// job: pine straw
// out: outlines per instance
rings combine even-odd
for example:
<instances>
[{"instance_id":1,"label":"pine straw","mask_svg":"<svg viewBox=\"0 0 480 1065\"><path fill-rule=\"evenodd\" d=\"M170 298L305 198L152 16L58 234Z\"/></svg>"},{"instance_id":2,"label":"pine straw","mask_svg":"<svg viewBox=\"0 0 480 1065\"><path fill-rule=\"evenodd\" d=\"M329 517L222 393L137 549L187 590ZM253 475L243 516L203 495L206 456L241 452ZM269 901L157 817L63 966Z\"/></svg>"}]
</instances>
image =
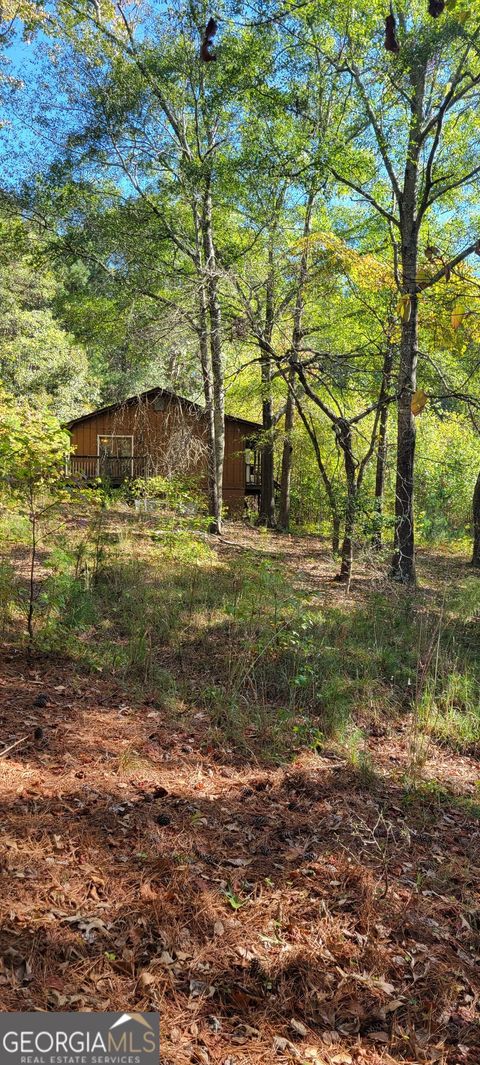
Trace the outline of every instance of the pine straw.
<instances>
[{"instance_id":1,"label":"pine straw","mask_svg":"<svg viewBox=\"0 0 480 1065\"><path fill-rule=\"evenodd\" d=\"M92 679L46 657L30 663L6 649L1 673L0 706L3 743L42 724L46 739L36 746L33 740L0 762L3 855L0 948L0 1008L4 1010L82 1010L157 1009L161 1013L163 1065L212 1062L233 1065L297 1061L338 1065L436 1061L477 1065L480 1058L477 1004L480 987L476 967L480 926L478 825L467 808L422 797L405 804L399 778L406 749L399 738L395 770L386 770L365 789L358 775L338 757L301 756L287 769L260 769L239 764L228 749L214 759L207 743L207 720L198 714L184 731L147 705L129 706L111 681ZM48 694L48 705L37 710L32 703L39 692Z\"/></svg>"}]
</instances>

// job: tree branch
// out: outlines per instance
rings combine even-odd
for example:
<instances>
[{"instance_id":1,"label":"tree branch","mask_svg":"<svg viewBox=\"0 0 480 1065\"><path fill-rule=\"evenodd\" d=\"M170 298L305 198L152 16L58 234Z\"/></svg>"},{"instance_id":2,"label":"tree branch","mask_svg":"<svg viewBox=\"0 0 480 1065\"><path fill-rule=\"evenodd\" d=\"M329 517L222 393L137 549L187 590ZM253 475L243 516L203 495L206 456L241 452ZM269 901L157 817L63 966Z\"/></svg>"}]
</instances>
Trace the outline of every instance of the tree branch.
<instances>
[{"instance_id":1,"label":"tree branch","mask_svg":"<svg viewBox=\"0 0 480 1065\"><path fill-rule=\"evenodd\" d=\"M391 224L397 226L399 229L399 222L391 212L381 206L373 196L360 186L356 185L355 183L341 175L332 167L330 167L331 172L336 179L350 188L366 200Z\"/></svg>"},{"instance_id":2,"label":"tree branch","mask_svg":"<svg viewBox=\"0 0 480 1065\"><path fill-rule=\"evenodd\" d=\"M479 247L479 239L477 238L474 242L460 252L451 260L443 265L434 276L417 284L417 292L421 292L435 284L456 267L460 263L463 261Z\"/></svg>"}]
</instances>

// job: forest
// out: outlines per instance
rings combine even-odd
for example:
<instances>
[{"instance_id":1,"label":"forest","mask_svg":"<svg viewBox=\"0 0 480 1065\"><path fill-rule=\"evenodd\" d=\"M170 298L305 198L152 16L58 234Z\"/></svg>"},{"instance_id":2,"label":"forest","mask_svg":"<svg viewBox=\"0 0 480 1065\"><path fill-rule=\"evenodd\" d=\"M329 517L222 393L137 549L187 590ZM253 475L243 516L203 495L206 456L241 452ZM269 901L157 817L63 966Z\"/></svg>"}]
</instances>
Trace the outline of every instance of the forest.
<instances>
[{"instance_id":1,"label":"forest","mask_svg":"<svg viewBox=\"0 0 480 1065\"><path fill-rule=\"evenodd\" d=\"M144 1065L143 1051L126 1057L15 1055L4 1040L1 1014L29 1015L119 1015L116 1024L161 1033L150 1059L169 1065L476 1065L480 1060L480 246L480 14L470 0L236 0L149 0L3 0L0 11L0 873L0 1060L34 1065Z\"/></svg>"}]
</instances>

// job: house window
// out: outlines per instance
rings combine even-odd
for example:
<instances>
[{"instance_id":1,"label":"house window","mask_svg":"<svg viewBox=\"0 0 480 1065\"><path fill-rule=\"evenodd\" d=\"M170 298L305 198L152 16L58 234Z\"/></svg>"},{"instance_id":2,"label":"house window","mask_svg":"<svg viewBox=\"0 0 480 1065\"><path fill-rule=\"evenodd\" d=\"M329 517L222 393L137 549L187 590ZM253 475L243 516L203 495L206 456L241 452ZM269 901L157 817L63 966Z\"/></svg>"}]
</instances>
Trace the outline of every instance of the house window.
<instances>
[{"instance_id":1,"label":"house window","mask_svg":"<svg viewBox=\"0 0 480 1065\"><path fill-rule=\"evenodd\" d=\"M133 475L133 435L124 435L106 434L108 435L97 435L98 473L100 477L105 477L117 479Z\"/></svg>"}]
</instances>

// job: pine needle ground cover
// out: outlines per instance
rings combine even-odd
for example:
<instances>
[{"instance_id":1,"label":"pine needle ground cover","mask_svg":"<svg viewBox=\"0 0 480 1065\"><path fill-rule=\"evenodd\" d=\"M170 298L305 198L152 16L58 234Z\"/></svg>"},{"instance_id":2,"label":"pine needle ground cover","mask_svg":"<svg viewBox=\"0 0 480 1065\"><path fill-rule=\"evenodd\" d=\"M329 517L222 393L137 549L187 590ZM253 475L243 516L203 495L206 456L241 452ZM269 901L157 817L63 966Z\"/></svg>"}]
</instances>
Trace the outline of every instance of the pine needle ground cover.
<instances>
[{"instance_id":1,"label":"pine needle ground cover","mask_svg":"<svg viewBox=\"0 0 480 1065\"><path fill-rule=\"evenodd\" d=\"M106 513L100 561L85 564L100 548L77 550L86 535L82 518L72 519L68 541L43 558L38 590L43 589L33 650L21 642L21 599L10 602L6 572L0 710L4 745L26 736L25 742L0 761L3 855L0 948L0 1008L4 1010L159 1009L162 1023L162 1061L165 1065L309 1062L326 1065L432 1062L477 1064L480 1056L478 951L480 871L478 705L478 581L456 556L428 555L428 578L417 593L393 593L366 559L348 593L330 581L336 570L321 540L274 536L232 524L217 545L194 528L174 536L151 518L134 519L120 508ZM13 538L4 558L21 584L24 547Z\"/></svg>"}]
</instances>

